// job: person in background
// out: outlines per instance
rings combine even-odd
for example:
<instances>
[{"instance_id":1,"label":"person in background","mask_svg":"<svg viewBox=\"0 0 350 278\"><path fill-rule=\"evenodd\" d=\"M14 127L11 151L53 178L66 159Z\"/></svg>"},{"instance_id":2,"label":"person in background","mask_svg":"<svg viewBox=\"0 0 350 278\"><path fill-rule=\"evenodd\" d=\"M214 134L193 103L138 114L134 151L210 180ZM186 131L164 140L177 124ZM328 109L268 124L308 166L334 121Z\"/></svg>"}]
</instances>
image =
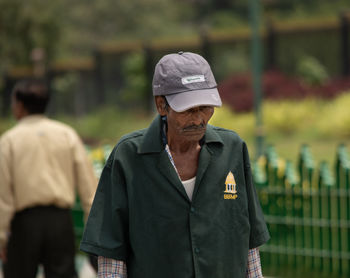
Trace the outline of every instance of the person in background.
<instances>
[{"instance_id":1,"label":"person in background","mask_svg":"<svg viewBox=\"0 0 350 278\"><path fill-rule=\"evenodd\" d=\"M16 84L12 92L12 112L19 123L3 134L0 139L0 254L3 264L4 278L35 278L39 264L43 265L44 273L46 278L64 277L69 278L77 277L75 266L75 241L72 218L70 210L75 202L75 193L77 188L85 215L88 215L96 189L97 181L83 144L76 132L70 127L57 121L49 119L44 115L49 99L48 89L45 83L39 80L33 79L21 81Z\"/></svg>"},{"instance_id":2,"label":"person in background","mask_svg":"<svg viewBox=\"0 0 350 278\"><path fill-rule=\"evenodd\" d=\"M249 157L246 144L235 132L207 124L214 112L214 108L222 105L215 80L210 67L206 60L198 54L188 52L165 55L156 65L153 80L153 92L158 115L147 129L134 132L123 137L115 147L104 167L80 247L84 251L98 256L98 276L113 278L219 278L262 277L262 272L258 247L269 239L269 234L252 180Z\"/></svg>"}]
</instances>

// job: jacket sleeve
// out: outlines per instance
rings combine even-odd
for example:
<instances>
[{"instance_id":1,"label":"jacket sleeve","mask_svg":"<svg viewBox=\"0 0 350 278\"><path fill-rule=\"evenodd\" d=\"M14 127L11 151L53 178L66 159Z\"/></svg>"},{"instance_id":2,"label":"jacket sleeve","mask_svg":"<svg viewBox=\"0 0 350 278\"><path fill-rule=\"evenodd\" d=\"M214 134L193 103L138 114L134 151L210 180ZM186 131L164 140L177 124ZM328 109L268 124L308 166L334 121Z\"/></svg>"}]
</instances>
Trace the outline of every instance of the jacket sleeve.
<instances>
[{"instance_id":1,"label":"jacket sleeve","mask_svg":"<svg viewBox=\"0 0 350 278\"><path fill-rule=\"evenodd\" d=\"M270 237L264 218L262 210L260 204L253 181L252 176L248 151L245 143L243 143L243 157L244 165L245 177L247 188L248 205L250 228L249 250L255 248L263 244L268 241Z\"/></svg>"},{"instance_id":2,"label":"jacket sleeve","mask_svg":"<svg viewBox=\"0 0 350 278\"><path fill-rule=\"evenodd\" d=\"M114 148L103 170L88 219L80 247L82 251L109 258L125 261L127 257L128 247L128 222L127 217L128 215L127 194L125 186L125 180L120 161L114 158L117 154Z\"/></svg>"}]
</instances>

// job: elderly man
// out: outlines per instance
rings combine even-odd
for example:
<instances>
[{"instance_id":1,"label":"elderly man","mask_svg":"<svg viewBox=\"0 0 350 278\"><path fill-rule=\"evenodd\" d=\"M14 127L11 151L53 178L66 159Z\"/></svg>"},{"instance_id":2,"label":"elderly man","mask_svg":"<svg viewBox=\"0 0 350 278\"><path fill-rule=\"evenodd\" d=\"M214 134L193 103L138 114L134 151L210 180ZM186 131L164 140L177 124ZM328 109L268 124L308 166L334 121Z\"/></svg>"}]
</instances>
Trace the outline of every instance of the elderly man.
<instances>
[{"instance_id":1,"label":"elderly man","mask_svg":"<svg viewBox=\"0 0 350 278\"><path fill-rule=\"evenodd\" d=\"M222 106L214 77L206 60L197 54L181 52L164 56L156 65L153 82L153 91L158 115L149 128L132 133L123 137L114 149L104 168L87 224L81 245L82 250L99 256L99 277L160 278L209 278L262 277L258 247L269 239L269 235L252 181L249 158L246 144L232 131L208 125L216 107Z\"/></svg>"},{"instance_id":2,"label":"elderly man","mask_svg":"<svg viewBox=\"0 0 350 278\"><path fill-rule=\"evenodd\" d=\"M75 266L75 241L71 213L70 209L75 201L75 191L78 190L86 217L89 212L97 185L97 181L83 144L75 131L70 127L62 123L49 119L44 115L49 99L47 87L42 81L34 79L18 82L12 92L12 111L19 123L0 137L0 257L3 261L4 273L4 278L35 278L39 264L43 265L46 278L64 277L69 278L77 277Z\"/></svg>"}]
</instances>

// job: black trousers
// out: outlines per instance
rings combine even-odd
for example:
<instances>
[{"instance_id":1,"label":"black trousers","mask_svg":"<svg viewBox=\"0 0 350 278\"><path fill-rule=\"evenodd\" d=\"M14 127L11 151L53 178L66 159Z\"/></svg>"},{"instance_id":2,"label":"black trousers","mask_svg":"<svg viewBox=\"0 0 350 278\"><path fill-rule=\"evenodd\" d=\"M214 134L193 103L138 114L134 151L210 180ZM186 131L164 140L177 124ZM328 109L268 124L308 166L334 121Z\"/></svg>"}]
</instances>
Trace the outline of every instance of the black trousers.
<instances>
[{"instance_id":1,"label":"black trousers","mask_svg":"<svg viewBox=\"0 0 350 278\"><path fill-rule=\"evenodd\" d=\"M75 243L72 217L69 209L63 209L52 206L41 206L23 210L23 211L16 213L11 223L11 233L7 248L7 261L3 266L4 278L35 278L38 270L38 265L42 263L44 270L45 278L73 278L77 277L74 260L75 256Z\"/></svg>"}]
</instances>

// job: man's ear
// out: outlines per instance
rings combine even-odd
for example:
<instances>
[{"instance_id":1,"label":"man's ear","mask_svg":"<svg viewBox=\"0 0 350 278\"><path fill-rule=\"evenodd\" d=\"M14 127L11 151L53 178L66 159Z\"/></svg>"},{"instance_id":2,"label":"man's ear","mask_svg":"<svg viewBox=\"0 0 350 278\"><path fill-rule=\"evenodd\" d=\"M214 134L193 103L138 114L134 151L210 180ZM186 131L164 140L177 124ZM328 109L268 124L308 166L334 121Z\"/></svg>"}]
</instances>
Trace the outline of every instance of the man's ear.
<instances>
[{"instance_id":1,"label":"man's ear","mask_svg":"<svg viewBox=\"0 0 350 278\"><path fill-rule=\"evenodd\" d=\"M167 106L165 100L163 96L155 96L155 102L158 113L162 116L166 116L167 114Z\"/></svg>"},{"instance_id":2,"label":"man's ear","mask_svg":"<svg viewBox=\"0 0 350 278\"><path fill-rule=\"evenodd\" d=\"M25 116L29 114L28 113L23 104L23 103L14 99L12 101L12 112L16 120L19 120Z\"/></svg>"}]
</instances>

